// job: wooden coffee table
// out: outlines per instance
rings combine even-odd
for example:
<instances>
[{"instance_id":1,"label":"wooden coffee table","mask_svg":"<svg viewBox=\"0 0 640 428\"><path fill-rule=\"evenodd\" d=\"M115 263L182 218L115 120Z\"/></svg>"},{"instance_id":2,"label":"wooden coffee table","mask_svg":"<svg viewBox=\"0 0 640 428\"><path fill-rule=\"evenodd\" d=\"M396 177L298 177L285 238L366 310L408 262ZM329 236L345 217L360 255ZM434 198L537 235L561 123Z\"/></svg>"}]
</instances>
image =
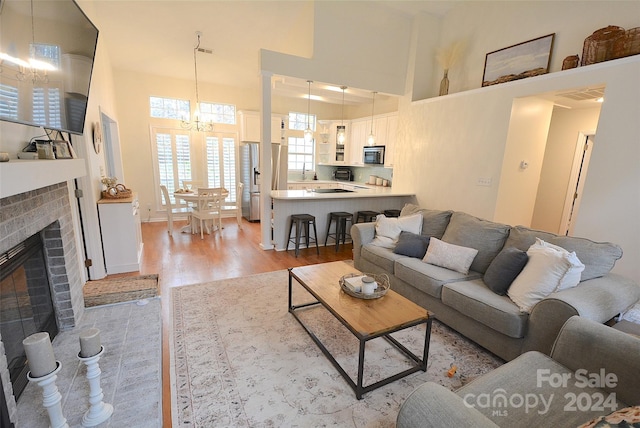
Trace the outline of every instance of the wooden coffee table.
<instances>
[{"instance_id":1,"label":"wooden coffee table","mask_svg":"<svg viewBox=\"0 0 640 428\"><path fill-rule=\"evenodd\" d=\"M338 281L343 275L359 272L344 261L289 268L289 311L298 321L355 392L357 399L361 399L363 394L418 371L426 371L430 338L432 319L426 310L390 289L385 295L377 299L359 299L343 292ZM337 319L359 339L359 357L357 379L355 383L314 333L304 323L297 313L300 309L315 305L322 305ZM382 336L412 361L413 366L403 371L367 386L363 386L363 378L366 342ZM426 324L425 342L422 358L418 357L389 334L421 324ZM317 300L299 305L293 305L292 300L293 278Z\"/></svg>"}]
</instances>

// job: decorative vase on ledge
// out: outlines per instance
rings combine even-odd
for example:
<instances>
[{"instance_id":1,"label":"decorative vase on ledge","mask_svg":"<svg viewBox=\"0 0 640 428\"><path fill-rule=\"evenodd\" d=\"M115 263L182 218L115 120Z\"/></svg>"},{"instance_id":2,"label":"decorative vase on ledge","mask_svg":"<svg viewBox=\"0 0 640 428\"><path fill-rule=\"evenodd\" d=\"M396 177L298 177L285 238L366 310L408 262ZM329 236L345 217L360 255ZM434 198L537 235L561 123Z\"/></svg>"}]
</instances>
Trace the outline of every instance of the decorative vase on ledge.
<instances>
[{"instance_id":1,"label":"decorative vase on ledge","mask_svg":"<svg viewBox=\"0 0 640 428\"><path fill-rule=\"evenodd\" d=\"M444 69L444 76L440 84L440 89L439 94L440 96L449 94L448 93L449 85L448 73L448 69Z\"/></svg>"}]
</instances>

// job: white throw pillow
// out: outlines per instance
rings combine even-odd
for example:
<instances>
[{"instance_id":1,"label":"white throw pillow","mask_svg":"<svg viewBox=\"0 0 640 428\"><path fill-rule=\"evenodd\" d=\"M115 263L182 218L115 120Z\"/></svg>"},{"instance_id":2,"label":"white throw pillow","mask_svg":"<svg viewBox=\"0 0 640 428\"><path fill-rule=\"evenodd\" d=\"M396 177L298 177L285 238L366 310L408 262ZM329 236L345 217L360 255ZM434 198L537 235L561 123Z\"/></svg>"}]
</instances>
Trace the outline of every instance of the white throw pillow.
<instances>
[{"instance_id":1,"label":"white throw pillow","mask_svg":"<svg viewBox=\"0 0 640 428\"><path fill-rule=\"evenodd\" d=\"M571 252L559 246L549 243L538 238L537 237L534 246L549 248L551 248L565 255L571 266L560 282L560 283L555 291L558 291L574 287L578 285L581 279L582 272L585 268L585 266L578 258L575 252Z\"/></svg>"},{"instance_id":2,"label":"white throw pillow","mask_svg":"<svg viewBox=\"0 0 640 428\"><path fill-rule=\"evenodd\" d=\"M423 259L424 262L449 269L465 274L468 274L471 265L479 250L475 249L451 244L440 240L431 236L427 251Z\"/></svg>"},{"instance_id":3,"label":"white throw pillow","mask_svg":"<svg viewBox=\"0 0 640 428\"><path fill-rule=\"evenodd\" d=\"M422 225L422 213L418 213L409 216L401 217L388 218L383 214L381 214L376 217L375 229L375 237L371 244L386 248L394 248L396 244L401 232L406 231L416 234L420 233Z\"/></svg>"},{"instance_id":4,"label":"white throw pillow","mask_svg":"<svg viewBox=\"0 0 640 428\"><path fill-rule=\"evenodd\" d=\"M562 279L571 267L571 264L565 254L554 249L534 244L527 250L528 261L521 273L517 276L508 289L507 294L512 301L519 307L521 311L529 312L534 305L556 290Z\"/></svg>"}]
</instances>

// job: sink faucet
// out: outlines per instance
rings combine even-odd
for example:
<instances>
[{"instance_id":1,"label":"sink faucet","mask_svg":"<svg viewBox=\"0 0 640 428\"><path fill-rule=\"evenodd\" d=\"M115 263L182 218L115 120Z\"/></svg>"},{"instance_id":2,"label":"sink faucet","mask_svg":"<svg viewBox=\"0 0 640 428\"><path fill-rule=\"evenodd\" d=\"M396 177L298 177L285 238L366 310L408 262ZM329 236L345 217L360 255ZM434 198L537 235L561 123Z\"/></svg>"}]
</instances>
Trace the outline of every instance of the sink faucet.
<instances>
[{"instance_id":1,"label":"sink faucet","mask_svg":"<svg viewBox=\"0 0 640 428\"><path fill-rule=\"evenodd\" d=\"M302 179L304 182L305 178L305 163L303 163L302 170Z\"/></svg>"}]
</instances>

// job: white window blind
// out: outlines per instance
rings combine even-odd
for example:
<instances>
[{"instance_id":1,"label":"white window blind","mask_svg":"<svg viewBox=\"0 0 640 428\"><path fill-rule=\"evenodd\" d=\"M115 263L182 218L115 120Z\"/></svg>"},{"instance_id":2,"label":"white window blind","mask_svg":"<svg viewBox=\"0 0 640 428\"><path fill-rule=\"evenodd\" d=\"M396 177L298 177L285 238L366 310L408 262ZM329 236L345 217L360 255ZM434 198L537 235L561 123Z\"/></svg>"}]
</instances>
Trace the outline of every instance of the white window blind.
<instances>
[{"instance_id":1,"label":"white window blind","mask_svg":"<svg viewBox=\"0 0 640 428\"><path fill-rule=\"evenodd\" d=\"M51 87L34 87L32 95L33 109L33 122L45 127L54 128L62 128L61 117L61 96L59 88Z\"/></svg>"},{"instance_id":2,"label":"white window blind","mask_svg":"<svg viewBox=\"0 0 640 428\"><path fill-rule=\"evenodd\" d=\"M18 113L19 103L18 92L18 88L14 86L5 84L0 84L0 115L14 120L18 120Z\"/></svg>"},{"instance_id":3,"label":"white window blind","mask_svg":"<svg viewBox=\"0 0 640 428\"><path fill-rule=\"evenodd\" d=\"M236 141L234 137L220 133L218 134L210 135L206 137L206 158L207 182L210 187L224 187L229 191L228 202L236 202Z\"/></svg>"},{"instance_id":4,"label":"white window blind","mask_svg":"<svg viewBox=\"0 0 640 428\"><path fill-rule=\"evenodd\" d=\"M157 161L157 171L159 184L166 186L169 193L172 204L176 203L173 193L182 186L182 180L192 180L191 153L191 143L189 134L175 130L160 130L154 129L155 149Z\"/></svg>"}]
</instances>

